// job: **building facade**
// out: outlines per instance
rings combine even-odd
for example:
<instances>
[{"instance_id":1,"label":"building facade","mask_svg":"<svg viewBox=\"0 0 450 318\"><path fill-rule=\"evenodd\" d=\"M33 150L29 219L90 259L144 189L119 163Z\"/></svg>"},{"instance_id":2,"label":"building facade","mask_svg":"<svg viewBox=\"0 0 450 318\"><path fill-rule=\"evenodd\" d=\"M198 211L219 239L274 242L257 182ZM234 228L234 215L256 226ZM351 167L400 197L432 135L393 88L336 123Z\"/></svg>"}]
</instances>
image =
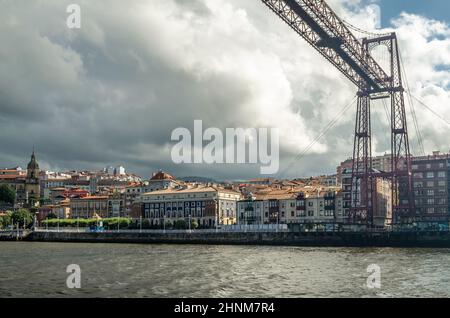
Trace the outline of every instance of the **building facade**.
<instances>
[{"instance_id":1,"label":"building facade","mask_svg":"<svg viewBox=\"0 0 450 318\"><path fill-rule=\"evenodd\" d=\"M250 195L245 199L238 202L238 224L243 225L276 224L334 224L341 223L344 217L343 199L341 191L336 188L321 188L316 190L308 189L304 191L272 191L268 193L260 195Z\"/></svg>"},{"instance_id":2,"label":"building facade","mask_svg":"<svg viewBox=\"0 0 450 318\"><path fill-rule=\"evenodd\" d=\"M108 196L87 196L85 197L72 198L70 201L70 215L72 219L82 218L83 219L89 219L98 217L103 218L108 218Z\"/></svg>"},{"instance_id":3,"label":"building facade","mask_svg":"<svg viewBox=\"0 0 450 318\"><path fill-rule=\"evenodd\" d=\"M168 223L173 223L179 220L195 220L203 228L212 228L222 225L231 225L236 224L236 211L237 203L241 197L240 193L229 190L214 187L204 186L199 186L191 188L186 188L170 189L146 193L141 196L142 212L142 217L149 220L152 226L159 226Z\"/></svg>"},{"instance_id":4,"label":"building facade","mask_svg":"<svg viewBox=\"0 0 450 318\"><path fill-rule=\"evenodd\" d=\"M450 195L450 154L442 154L435 152L432 156L414 157L412 161L413 185L416 215L424 222L448 222L450 214L449 193Z\"/></svg>"},{"instance_id":5,"label":"building facade","mask_svg":"<svg viewBox=\"0 0 450 318\"><path fill-rule=\"evenodd\" d=\"M374 200L369 192L368 201L372 199L373 210L373 219L358 219L352 220L349 218L352 206L352 198L351 194L352 188L352 169L344 169L342 172L342 189L344 224L353 222L365 224L369 222L373 222L373 226L381 228L388 227L392 224L393 211L392 204L392 185L390 180L380 177L374 178L372 186L374 190ZM360 203L361 194L357 193L356 205L362 204ZM359 191L366 191L363 187Z\"/></svg>"}]
</instances>

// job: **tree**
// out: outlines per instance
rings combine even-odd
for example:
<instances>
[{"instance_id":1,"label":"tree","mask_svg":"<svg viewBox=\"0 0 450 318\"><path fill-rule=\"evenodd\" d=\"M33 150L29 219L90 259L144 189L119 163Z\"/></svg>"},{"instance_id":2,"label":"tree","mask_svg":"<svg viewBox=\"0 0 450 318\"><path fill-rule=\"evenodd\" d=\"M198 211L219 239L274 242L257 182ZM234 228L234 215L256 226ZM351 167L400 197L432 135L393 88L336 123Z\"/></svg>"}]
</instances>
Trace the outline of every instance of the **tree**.
<instances>
[{"instance_id":1,"label":"tree","mask_svg":"<svg viewBox=\"0 0 450 318\"><path fill-rule=\"evenodd\" d=\"M16 211L14 211L11 215L11 219L14 225L15 224L19 224L20 227L26 227L31 225L33 221L33 218L30 212L26 209L20 209Z\"/></svg>"},{"instance_id":2,"label":"tree","mask_svg":"<svg viewBox=\"0 0 450 318\"><path fill-rule=\"evenodd\" d=\"M11 212L9 211L7 211L6 215L0 216L0 228L5 228L11 225Z\"/></svg>"},{"instance_id":3,"label":"tree","mask_svg":"<svg viewBox=\"0 0 450 318\"><path fill-rule=\"evenodd\" d=\"M16 193L13 187L9 186L11 185L2 184L1 186L0 184L0 202L3 202L8 203L13 205L15 203L16 197Z\"/></svg>"}]
</instances>

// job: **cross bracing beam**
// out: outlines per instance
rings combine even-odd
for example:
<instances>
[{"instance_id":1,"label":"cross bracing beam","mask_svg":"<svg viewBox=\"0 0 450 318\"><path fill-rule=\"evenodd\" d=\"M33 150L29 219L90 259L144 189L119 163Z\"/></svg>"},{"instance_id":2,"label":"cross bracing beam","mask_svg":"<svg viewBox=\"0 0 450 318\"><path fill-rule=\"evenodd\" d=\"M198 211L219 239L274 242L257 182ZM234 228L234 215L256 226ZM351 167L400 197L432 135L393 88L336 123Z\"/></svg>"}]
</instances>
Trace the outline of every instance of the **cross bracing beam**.
<instances>
[{"instance_id":1,"label":"cross bracing beam","mask_svg":"<svg viewBox=\"0 0 450 318\"><path fill-rule=\"evenodd\" d=\"M365 48L365 47L352 33L343 22L328 5L324 0L262 0L265 4L320 53L340 71L357 86L361 89L367 89L372 93L376 93L387 88L389 84L389 77L381 67Z\"/></svg>"}]
</instances>

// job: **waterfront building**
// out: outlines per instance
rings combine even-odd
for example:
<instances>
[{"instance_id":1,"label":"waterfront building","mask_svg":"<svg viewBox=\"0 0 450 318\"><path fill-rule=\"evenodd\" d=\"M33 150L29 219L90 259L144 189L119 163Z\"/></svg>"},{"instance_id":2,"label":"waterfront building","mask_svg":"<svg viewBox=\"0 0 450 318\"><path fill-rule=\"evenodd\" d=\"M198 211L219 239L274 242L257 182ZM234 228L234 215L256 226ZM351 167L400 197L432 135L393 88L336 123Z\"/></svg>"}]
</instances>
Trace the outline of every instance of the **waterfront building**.
<instances>
[{"instance_id":1,"label":"waterfront building","mask_svg":"<svg viewBox=\"0 0 450 318\"><path fill-rule=\"evenodd\" d=\"M78 197L70 199L70 209L71 211L70 216L72 219L81 218L88 219L97 217L104 218L108 218L108 196L87 196L85 197Z\"/></svg>"},{"instance_id":2,"label":"waterfront building","mask_svg":"<svg viewBox=\"0 0 450 318\"><path fill-rule=\"evenodd\" d=\"M256 195L252 194L248 195L245 199L238 202L238 224L243 225L276 224L334 224L341 223L344 217L343 200L342 194L339 188L333 187L306 187L301 190L275 190L263 191Z\"/></svg>"},{"instance_id":3,"label":"waterfront building","mask_svg":"<svg viewBox=\"0 0 450 318\"><path fill-rule=\"evenodd\" d=\"M412 178L412 182L415 205L415 221L422 223L421 226L426 226L426 224L439 223L448 224L450 217L450 154L444 154L437 151L431 155L414 157L411 158ZM386 214L387 219L392 218L392 195L387 197L392 185L382 184L379 180L376 186L378 190L376 203L378 204L374 212L374 216L380 226L383 222L379 217ZM338 169L342 183L345 199L344 205L347 211L349 210L351 201L350 193L351 191L351 162L346 160ZM383 156L374 158L374 165L381 169L380 172L390 172L391 166L390 159L390 155ZM403 205L408 205L409 192L401 187L397 200Z\"/></svg>"},{"instance_id":4,"label":"waterfront building","mask_svg":"<svg viewBox=\"0 0 450 318\"><path fill-rule=\"evenodd\" d=\"M129 217L129 215L125 210L125 194L117 193L115 193L109 197L107 201L108 213L108 217L110 218L123 217Z\"/></svg>"},{"instance_id":5,"label":"waterfront building","mask_svg":"<svg viewBox=\"0 0 450 318\"><path fill-rule=\"evenodd\" d=\"M448 223L450 214L449 194L450 180L450 154L442 154L439 152L435 152L431 156L412 157L412 163L413 183L416 212L420 217L423 222L444 222Z\"/></svg>"},{"instance_id":6,"label":"waterfront building","mask_svg":"<svg viewBox=\"0 0 450 318\"><path fill-rule=\"evenodd\" d=\"M380 228L389 227L392 223L393 210L392 205L392 184L390 180L382 177L376 177L373 181L373 187L375 195L373 202L373 225ZM348 223L352 204L352 199L351 195L352 187L352 169L344 169L342 172L342 185L343 207L343 213L345 217L343 223ZM363 187L359 191L366 191ZM374 171L374 173L381 173L378 171ZM371 194L369 194L369 201L371 198ZM358 198L360 198L361 194L358 194ZM358 199L356 204L359 204Z\"/></svg>"},{"instance_id":7,"label":"waterfront building","mask_svg":"<svg viewBox=\"0 0 450 318\"><path fill-rule=\"evenodd\" d=\"M70 200L66 199L66 200L62 201L58 204L54 205L46 205L39 207L37 218L38 223L41 224L41 222L45 220L50 216L56 217L58 219L66 219L70 218L71 211L70 206Z\"/></svg>"},{"instance_id":8,"label":"waterfront building","mask_svg":"<svg viewBox=\"0 0 450 318\"><path fill-rule=\"evenodd\" d=\"M145 187L147 186L143 183L134 183L127 186L124 193L125 197L124 201L125 207L125 213L128 215L134 215L134 209L136 209L135 205L140 202L140 197L145 191Z\"/></svg>"},{"instance_id":9,"label":"waterfront building","mask_svg":"<svg viewBox=\"0 0 450 318\"><path fill-rule=\"evenodd\" d=\"M165 222L173 223L179 220L196 220L200 227L207 228L213 228L220 225L231 225L236 224L236 206L241 197L240 193L234 191L212 186L195 186L191 187L180 187L173 189L168 189L146 193L141 196L142 206L142 216L150 221L151 225L161 225Z\"/></svg>"}]
</instances>

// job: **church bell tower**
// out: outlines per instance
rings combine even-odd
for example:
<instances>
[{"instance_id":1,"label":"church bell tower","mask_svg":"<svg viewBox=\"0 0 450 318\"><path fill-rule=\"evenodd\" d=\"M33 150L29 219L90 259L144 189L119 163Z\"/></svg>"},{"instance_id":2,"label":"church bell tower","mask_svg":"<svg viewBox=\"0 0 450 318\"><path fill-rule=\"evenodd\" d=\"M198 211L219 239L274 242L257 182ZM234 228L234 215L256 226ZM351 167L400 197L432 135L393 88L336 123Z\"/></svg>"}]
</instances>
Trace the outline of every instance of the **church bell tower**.
<instances>
[{"instance_id":1,"label":"church bell tower","mask_svg":"<svg viewBox=\"0 0 450 318\"><path fill-rule=\"evenodd\" d=\"M27 171L27 175L25 187L26 194L27 200L27 205L34 208L39 201L40 197L40 169L38 164L36 160L34 149L29 164L28 162Z\"/></svg>"}]
</instances>

